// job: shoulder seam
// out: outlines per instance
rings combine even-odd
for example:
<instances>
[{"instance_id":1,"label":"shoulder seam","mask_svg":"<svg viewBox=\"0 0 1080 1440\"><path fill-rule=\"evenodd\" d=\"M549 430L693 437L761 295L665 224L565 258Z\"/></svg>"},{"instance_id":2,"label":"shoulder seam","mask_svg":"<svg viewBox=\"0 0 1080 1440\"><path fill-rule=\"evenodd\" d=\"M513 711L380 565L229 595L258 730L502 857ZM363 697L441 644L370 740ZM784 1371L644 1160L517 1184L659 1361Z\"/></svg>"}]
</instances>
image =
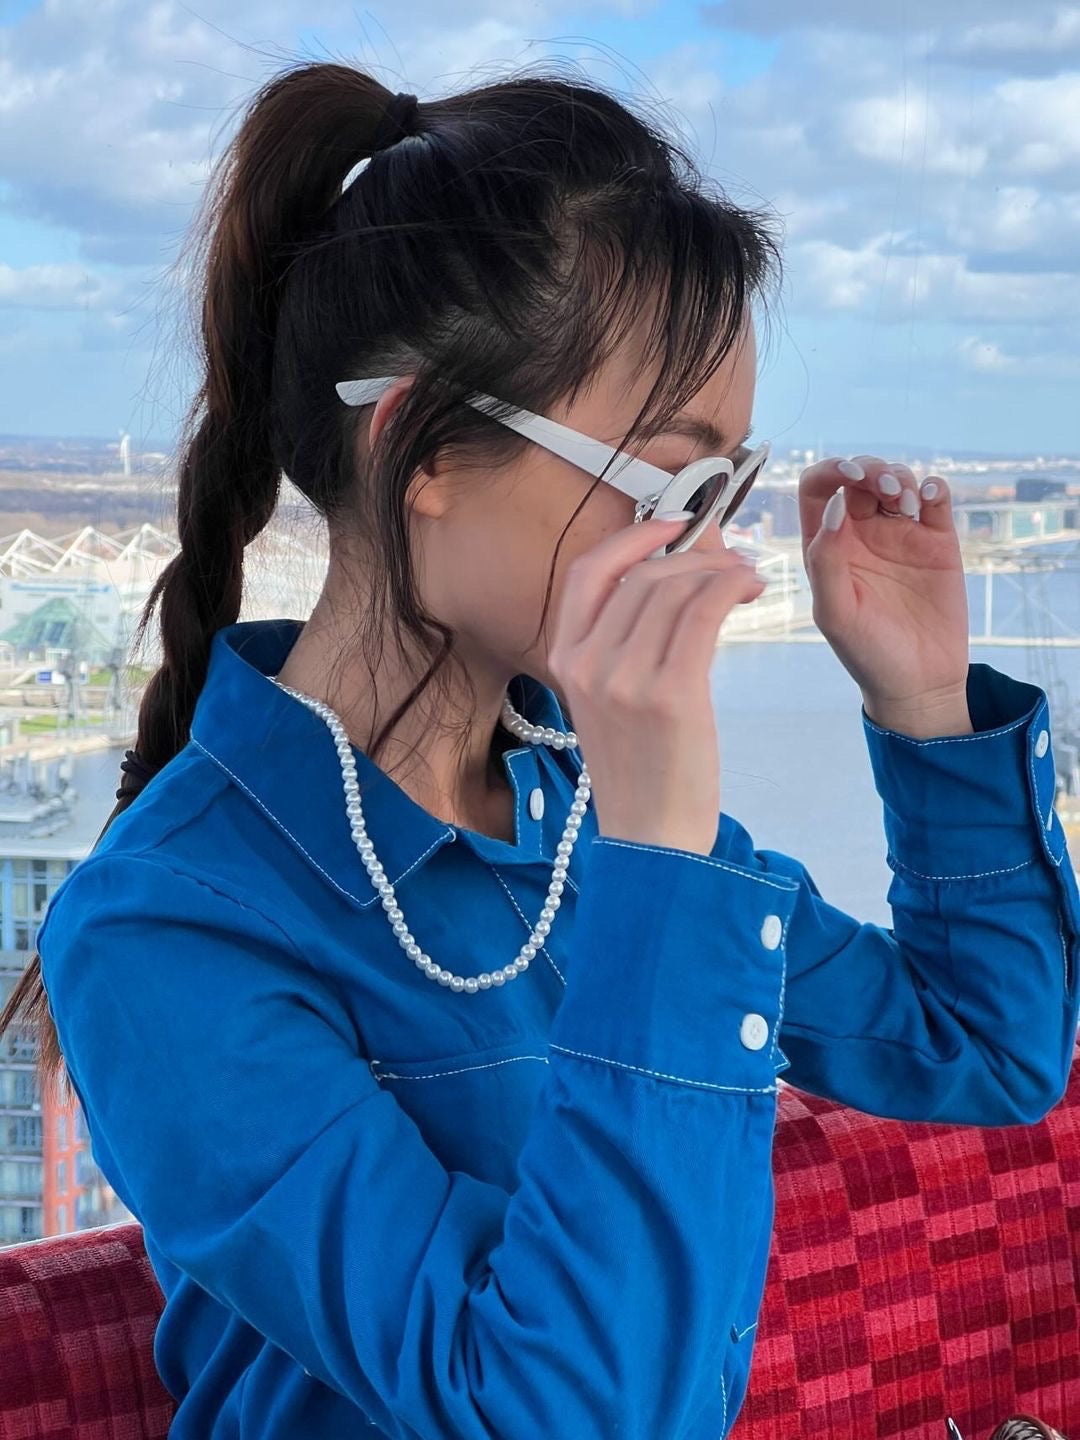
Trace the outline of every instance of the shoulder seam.
<instances>
[{"instance_id":1,"label":"shoulder seam","mask_svg":"<svg viewBox=\"0 0 1080 1440\"><path fill-rule=\"evenodd\" d=\"M198 806L186 808L182 814L167 821L162 827L159 834L150 842L150 846L156 846L202 816L212 801L219 795L226 793L229 788L228 782L221 774L217 767L213 766L198 750L193 749L189 758L197 761L208 767L218 784L218 789L212 793L204 792L200 793ZM168 764L173 764L183 756L188 748L187 744ZM133 809L136 802L132 802L134 806L121 813L139 813ZM88 859L97 852L90 851L83 859ZM102 857L112 852L108 850L102 850ZM167 776L168 765L160 773ZM99 838L103 840L109 831Z\"/></svg>"},{"instance_id":2,"label":"shoulder seam","mask_svg":"<svg viewBox=\"0 0 1080 1440\"><path fill-rule=\"evenodd\" d=\"M258 906L235 894L225 891L201 875L165 862L150 854L125 853L114 851L108 851L101 853L92 853L79 863L69 878L73 879L77 871L82 871L96 863L103 864L111 860L126 866L133 862L149 865L179 879L199 885L241 909L250 911L281 936L291 954L319 979L324 980L285 929Z\"/></svg>"}]
</instances>

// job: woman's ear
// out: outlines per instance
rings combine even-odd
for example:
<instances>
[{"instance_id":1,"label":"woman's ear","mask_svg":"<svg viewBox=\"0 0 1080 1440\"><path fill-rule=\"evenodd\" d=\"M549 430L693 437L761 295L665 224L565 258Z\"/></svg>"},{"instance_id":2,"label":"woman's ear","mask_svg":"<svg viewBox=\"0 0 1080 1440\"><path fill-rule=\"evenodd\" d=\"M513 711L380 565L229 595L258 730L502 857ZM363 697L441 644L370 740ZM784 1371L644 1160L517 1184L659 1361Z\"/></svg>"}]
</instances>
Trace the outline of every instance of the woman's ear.
<instances>
[{"instance_id":1,"label":"woman's ear","mask_svg":"<svg viewBox=\"0 0 1080 1440\"><path fill-rule=\"evenodd\" d=\"M374 447L385 424L403 400L414 382L414 376L404 376L395 381L380 397L375 406L369 425L369 446Z\"/></svg>"},{"instance_id":2,"label":"woman's ear","mask_svg":"<svg viewBox=\"0 0 1080 1440\"><path fill-rule=\"evenodd\" d=\"M406 490L405 503L408 510L433 518L439 518L448 509L448 501L441 485L437 483L436 466L418 469ZM369 428L369 445L374 446L385 425L402 402L414 382L415 376L405 376L395 381L378 400L372 415Z\"/></svg>"}]
</instances>

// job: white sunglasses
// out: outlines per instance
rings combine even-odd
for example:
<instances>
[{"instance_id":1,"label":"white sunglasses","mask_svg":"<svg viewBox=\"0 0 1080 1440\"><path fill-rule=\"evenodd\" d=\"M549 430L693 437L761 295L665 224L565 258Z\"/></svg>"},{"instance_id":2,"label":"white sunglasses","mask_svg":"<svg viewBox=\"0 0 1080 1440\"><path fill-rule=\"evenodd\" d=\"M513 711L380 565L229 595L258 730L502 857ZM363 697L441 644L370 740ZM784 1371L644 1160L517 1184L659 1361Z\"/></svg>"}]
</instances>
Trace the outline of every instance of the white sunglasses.
<instances>
[{"instance_id":1,"label":"white sunglasses","mask_svg":"<svg viewBox=\"0 0 1080 1440\"><path fill-rule=\"evenodd\" d=\"M650 553L649 559L689 550L714 522L721 530L731 520L765 466L771 447L766 442L746 456L737 467L728 457L706 457L692 462L674 474L556 422L479 392L468 398L470 405L637 501L635 524L665 512L692 511L693 517L676 540ZM400 376L341 381L334 386L341 399L350 406L362 406L376 401ZM615 458L623 461L609 473L603 473Z\"/></svg>"}]
</instances>

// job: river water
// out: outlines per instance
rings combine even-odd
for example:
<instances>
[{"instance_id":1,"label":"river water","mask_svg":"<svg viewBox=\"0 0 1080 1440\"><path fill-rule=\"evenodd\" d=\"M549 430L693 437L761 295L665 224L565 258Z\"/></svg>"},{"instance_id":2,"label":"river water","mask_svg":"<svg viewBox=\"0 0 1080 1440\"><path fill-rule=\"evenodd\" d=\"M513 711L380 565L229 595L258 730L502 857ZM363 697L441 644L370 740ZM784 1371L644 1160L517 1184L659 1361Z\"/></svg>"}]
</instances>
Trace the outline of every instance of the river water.
<instances>
[{"instance_id":1,"label":"river water","mask_svg":"<svg viewBox=\"0 0 1080 1440\"><path fill-rule=\"evenodd\" d=\"M862 694L826 643L742 642L725 646L722 638L710 673L721 755L721 806L749 829L758 848L781 849L804 862L826 899L864 921L891 925L891 910L885 898L892 873L886 864L881 801L874 786L860 710ZM1051 691L1031 670L1052 657L1061 693L1080 698L1080 649L1030 649L972 643L970 658ZM1068 704L1051 705L1052 736L1056 739L1067 718Z\"/></svg>"}]
</instances>

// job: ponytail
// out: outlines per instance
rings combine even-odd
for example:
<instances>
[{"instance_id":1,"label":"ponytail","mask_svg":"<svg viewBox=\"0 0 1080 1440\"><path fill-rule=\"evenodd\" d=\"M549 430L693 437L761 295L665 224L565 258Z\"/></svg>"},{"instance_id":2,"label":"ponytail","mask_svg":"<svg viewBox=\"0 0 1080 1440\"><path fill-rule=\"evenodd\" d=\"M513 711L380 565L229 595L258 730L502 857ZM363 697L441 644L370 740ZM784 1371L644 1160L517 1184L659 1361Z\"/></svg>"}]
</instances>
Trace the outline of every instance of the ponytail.
<instances>
[{"instance_id":1,"label":"ponytail","mask_svg":"<svg viewBox=\"0 0 1080 1440\"><path fill-rule=\"evenodd\" d=\"M318 64L279 74L256 95L208 186L191 234L201 280L202 379L181 433L176 521L180 550L160 574L143 609L133 642L137 649L159 604L163 660L145 688L139 710L135 748L125 753L115 805L94 845L145 786L187 744L196 703L205 681L214 633L237 620L242 606L244 550L274 516L287 444L271 420L275 338L281 297L289 266L339 197L343 179L359 160L397 139L415 119L416 96L394 96L371 78L344 66ZM35 951L0 1015L0 1037L19 1016L38 1035L38 1074L43 1092L52 1091L64 1062Z\"/></svg>"}]
</instances>

